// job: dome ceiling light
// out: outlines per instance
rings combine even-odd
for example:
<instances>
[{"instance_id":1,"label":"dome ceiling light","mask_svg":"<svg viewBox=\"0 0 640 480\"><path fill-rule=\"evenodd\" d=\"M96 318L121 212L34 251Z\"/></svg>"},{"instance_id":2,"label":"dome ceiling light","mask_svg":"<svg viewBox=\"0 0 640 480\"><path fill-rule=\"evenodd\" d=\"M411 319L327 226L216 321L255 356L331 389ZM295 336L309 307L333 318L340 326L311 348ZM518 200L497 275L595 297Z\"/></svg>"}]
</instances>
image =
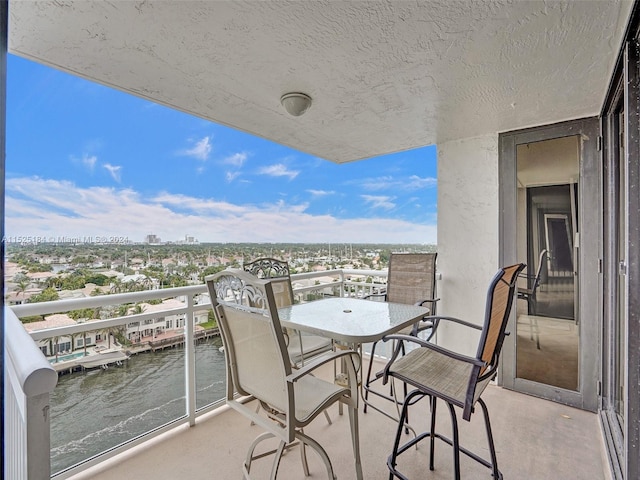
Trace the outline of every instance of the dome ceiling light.
<instances>
[{"instance_id":1,"label":"dome ceiling light","mask_svg":"<svg viewBox=\"0 0 640 480\"><path fill-rule=\"evenodd\" d=\"M281 103L287 112L291 115L296 117L302 115L310 108L312 101L311 97L303 93L295 92L285 94L281 98Z\"/></svg>"}]
</instances>

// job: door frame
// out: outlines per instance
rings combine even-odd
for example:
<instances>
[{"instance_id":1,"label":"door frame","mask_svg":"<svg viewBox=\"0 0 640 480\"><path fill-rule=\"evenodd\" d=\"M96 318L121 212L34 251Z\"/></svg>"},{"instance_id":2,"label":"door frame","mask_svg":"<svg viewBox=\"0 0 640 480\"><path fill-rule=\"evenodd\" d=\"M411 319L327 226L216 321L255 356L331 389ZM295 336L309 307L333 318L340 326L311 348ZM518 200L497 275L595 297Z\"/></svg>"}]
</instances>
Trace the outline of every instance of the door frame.
<instances>
[{"instance_id":1,"label":"door frame","mask_svg":"<svg viewBox=\"0 0 640 480\"><path fill-rule=\"evenodd\" d=\"M615 479L634 479L640 477L640 424L638 416L640 411L640 311L640 240L640 129L640 120L637 113L640 108L640 3L636 3L607 93L601 114L601 124L603 135L603 160L605 172L606 192L604 199L605 238L607 247L604 251L604 307L603 374L600 417L610 463ZM624 379L626 387L624 394L624 423L619 424L613 403L615 396L613 391L616 355L615 346L617 288L615 278L619 273L613 242L618 240L613 233L615 218L616 198L619 194L614 181L617 134L611 117L617 114L617 105L623 101L624 114L623 119L625 155L626 185L626 293L626 312L624 364Z\"/></svg>"},{"instance_id":2,"label":"door frame","mask_svg":"<svg viewBox=\"0 0 640 480\"><path fill-rule=\"evenodd\" d=\"M518 145L572 136L580 136L580 154L578 200L578 220L580 231L577 263L580 267L579 280L579 299L576 310L579 314L580 330L579 387L577 392L516 377L516 314L513 308L509 319L508 330L513 333L505 339L498 381L504 387L590 411L598 410L598 394L601 360L600 353L602 317L602 278L600 263L602 247L602 208L601 191L602 179L600 155L598 148L599 122L597 116L555 124L499 134L499 264L510 264L523 261L517 257L517 175L516 150Z\"/></svg>"}]
</instances>

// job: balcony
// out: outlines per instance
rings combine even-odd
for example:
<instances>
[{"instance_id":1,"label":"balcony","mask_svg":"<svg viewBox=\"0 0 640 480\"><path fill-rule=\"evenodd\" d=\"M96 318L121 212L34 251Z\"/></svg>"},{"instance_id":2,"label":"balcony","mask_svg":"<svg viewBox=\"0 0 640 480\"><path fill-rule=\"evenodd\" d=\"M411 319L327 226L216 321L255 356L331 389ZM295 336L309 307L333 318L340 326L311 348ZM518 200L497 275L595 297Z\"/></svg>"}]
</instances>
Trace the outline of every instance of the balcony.
<instances>
[{"instance_id":1,"label":"balcony","mask_svg":"<svg viewBox=\"0 0 640 480\"><path fill-rule=\"evenodd\" d=\"M541 480L550 478L603 480L609 478L597 415L506 390L496 386L490 386L484 396L491 414L499 465L505 479ZM119 480L125 478L159 478L222 479L241 478L241 467L248 445L261 431L236 412L222 408L219 412L201 417L193 428L181 427L76 476L72 480ZM364 478L369 480L388 479L387 460L396 426L376 411L360 414L360 434ZM339 480L354 478L347 414L340 416L336 407L330 411L333 424L329 426L321 415L306 431L327 449ZM422 479L452 479L451 449L441 443L436 446L436 471L428 472L428 447L424 443L419 449L405 455L402 465L409 478ZM461 439L465 445L486 454L486 442L481 416L474 416L469 424L460 421ZM284 480L303 478L298 451L293 451L283 457L278 478ZM468 479L491 479L490 471L466 458L461 458L462 477ZM267 478L270 466L268 458L255 462L252 470L258 479ZM309 453L311 478L327 478L317 457ZM447 431L451 420L444 408L440 408L439 424ZM425 418L414 415L416 426L426 428Z\"/></svg>"},{"instance_id":2,"label":"balcony","mask_svg":"<svg viewBox=\"0 0 640 480\"><path fill-rule=\"evenodd\" d=\"M133 356L124 365L63 375L51 397L51 445L47 449L47 442L25 447L16 454L26 456L28 466L41 461L47 469L49 458L45 451L51 449L52 477L61 479L172 478L235 478L241 475L240 467L249 444L260 430L222 404L224 361L214 342L201 344L194 319L209 309L204 285L185 287L18 306L13 309L18 316L45 315L78 309L104 307L113 309L118 305L169 298L180 299L181 306L162 309L32 332L33 340L87 337L86 333L121 328L135 332L136 326L159 317L181 319L186 340L183 347L174 342L163 358L168 361L156 362L154 354ZM597 415L492 386L485 395L491 413L500 467L506 478L609 478ZM305 301L325 295L363 295L384 286L385 271L336 270L292 276L297 301ZM376 412L361 414L361 435L364 473L366 479L387 478L385 462L393 439L394 424ZM331 414L333 426L320 418L306 431L327 447L339 478L353 478L347 416L340 416L336 408ZM473 418L471 423L461 422L461 437L466 445L482 453L486 451L483 426L480 418ZM425 476L427 448L422 447L406 457L406 474L421 478ZM435 472L426 478L451 478L451 454L447 447L439 445ZM302 474L297 453L284 456L279 478L299 478ZM463 458L462 469L466 478L489 478L489 471ZM71 419L62 417L82 401L88 402ZM322 468L310 453L311 472L321 476ZM160 335L148 342L148 346L165 347L166 341ZM425 428L425 419L413 414L416 428ZM446 429L450 421L444 409L439 410L444 414L439 423ZM267 472L266 460L255 463L256 471ZM83 432L75 424L90 422L93 427ZM91 449L109 437L98 451ZM143 346L135 343L127 348L134 350ZM22 478L48 478L48 474ZM151 391L151 384L160 385L160 389ZM146 365L142 371L135 370L136 365ZM170 403L172 411L163 412ZM331 370L322 373L331 377Z\"/></svg>"}]
</instances>

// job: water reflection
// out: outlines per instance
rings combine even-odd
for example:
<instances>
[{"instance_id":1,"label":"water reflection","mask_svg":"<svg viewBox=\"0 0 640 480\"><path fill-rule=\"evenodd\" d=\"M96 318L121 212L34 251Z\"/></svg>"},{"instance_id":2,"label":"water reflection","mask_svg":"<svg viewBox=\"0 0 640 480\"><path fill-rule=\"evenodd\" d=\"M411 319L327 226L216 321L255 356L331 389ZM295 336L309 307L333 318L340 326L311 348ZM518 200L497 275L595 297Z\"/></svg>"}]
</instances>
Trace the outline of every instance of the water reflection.
<instances>
[{"instance_id":1,"label":"water reflection","mask_svg":"<svg viewBox=\"0 0 640 480\"><path fill-rule=\"evenodd\" d=\"M172 421L184 416L186 411L184 348L174 348L163 351L145 353L132 356L123 366L101 369L61 376L51 398L51 458L52 472L56 473ZM222 343L218 338L196 345L196 405L200 408L223 398L225 393L225 374L224 355L218 350Z\"/></svg>"}]
</instances>

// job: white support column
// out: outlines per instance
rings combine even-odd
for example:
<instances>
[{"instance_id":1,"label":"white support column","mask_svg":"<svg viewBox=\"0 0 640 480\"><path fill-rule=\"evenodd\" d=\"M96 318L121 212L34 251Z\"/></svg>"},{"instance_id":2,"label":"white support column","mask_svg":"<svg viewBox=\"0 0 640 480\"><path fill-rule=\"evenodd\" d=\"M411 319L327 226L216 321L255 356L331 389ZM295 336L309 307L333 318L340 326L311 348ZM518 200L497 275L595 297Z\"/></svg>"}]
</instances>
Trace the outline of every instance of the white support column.
<instances>
[{"instance_id":1,"label":"white support column","mask_svg":"<svg viewBox=\"0 0 640 480\"><path fill-rule=\"evenodd\" d=\"M453 141L438 145L438 271L443 274L438 286L438 295L441 299L438 308L438 313L463 319L479 324L483 321L487 287L498 266L498 135L490 135ZM458 328L448 328L444 325L437 338L437 343L474 355L478 337Z\"/></svg>"}]
</instances>

